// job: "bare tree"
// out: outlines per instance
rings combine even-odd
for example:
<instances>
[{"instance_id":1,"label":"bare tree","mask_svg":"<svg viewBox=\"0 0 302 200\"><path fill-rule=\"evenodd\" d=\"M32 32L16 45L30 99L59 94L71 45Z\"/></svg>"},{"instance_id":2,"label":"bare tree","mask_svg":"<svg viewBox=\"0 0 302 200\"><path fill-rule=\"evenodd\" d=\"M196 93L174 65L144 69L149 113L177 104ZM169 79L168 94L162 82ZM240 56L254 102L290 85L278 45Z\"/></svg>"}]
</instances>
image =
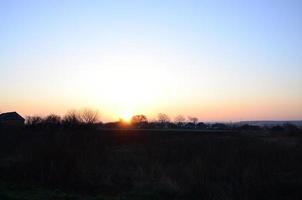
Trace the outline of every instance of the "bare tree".
<instances>
[{"instance_id":1,"label":"bare tree","mask_svg":"<svg viewBox=\"0 0 302 200\"><path fill-rule=\"evenodd\" d=\"M166 124L166 123L170 122L170 118L168 117L169 116L163 113L159 113L158 116L158 122L162 124Z\"/></svg>"},{"instance_id":2,"label":"bare tree","mask_svg":"<svg viewBox=\"0 0 302 200\"><path fill-rule=\"evenodd\" d=\"M131 120L131 124L135 125L144 124L142 123L147 123L148 121L146 116L144 115L136 115L132 117Z\"/></svg>"},{"instance_id":3,"label":"bare tree","mask_svg":"<svg viewBox=\"0 0 302 200\"><path fill-rule=\"evenodd\" d=\"M68 111L66 115L63 118L62 123L66 125L79 125L81 123L81 119L79 115L75 110L70 110L72 111Z\"/></svg>"},{"instance_id":4,"label":"bare tree","mask_svg":"<svg viewBox=\"0 0 302 200\"><path fill-rule=\"evenodd\" d=\"M34 126L42 124L43 120L43 118L39 116L27 116L25 122L25 124L30 126Z\"/></svg>"},{"instance_id":5,"label":"bare tree","mask_svg":"<svg viewBox=\"0 0 302 200\"><path fill-rule=\"evenodd\" d=\"M94 124L98 121L99 117L98 112L97 110L94 110L86 108L81 111L79 115L82 123L89 124Z\"/></svg>"},{"instance_id":6,"label":"bare tree","mask_svg":"<svg viewBox=\"0 0 302 200\"><path fill-rule=\"evenodd\" d=\"M57 115L53 114L48 115L44 120L43 119L44 123L48 124L59 125L61 122L61 117Z\"/></svg>"},{"instance_id":7,"label":"bare tree","mask_svg":"<svg viewBox=\"0 0 302 200\"><path fill-rule=\"evenodd\" d=\"M181 115L179 115L175 117L175 120L174 120L177 125L177 126L182 127L185 121L185 117Z\"/></svg>"},{"instance_id":8,"label":"bare tree","mask_svg":"<svg viewBox=\"0 0 302 200\"><path fill-rule=\"evenodd\" d=\"M198 118L196 117L188 117L189 121L193 123L195 126L197 124L198 120Z\"/></svg>"}]
</instances>

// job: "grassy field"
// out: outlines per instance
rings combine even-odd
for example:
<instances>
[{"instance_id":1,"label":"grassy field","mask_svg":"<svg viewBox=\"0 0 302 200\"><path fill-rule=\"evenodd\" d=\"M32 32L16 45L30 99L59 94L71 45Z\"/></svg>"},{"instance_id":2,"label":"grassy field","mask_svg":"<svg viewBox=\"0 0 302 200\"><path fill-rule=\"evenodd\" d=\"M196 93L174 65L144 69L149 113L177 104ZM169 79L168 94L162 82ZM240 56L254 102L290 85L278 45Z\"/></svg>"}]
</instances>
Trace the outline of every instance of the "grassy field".
<instances>
[{"instance_id":1,"label":"grassy field","mask_svg":"<svg viewBox=\"0 0 302 200\"><path fill-rule=\"evenodd\" d=\"M203 199L207 200L230 199L282 199L295 200L302 199L302 138L299 133L282 132L275 133L267 131L205 131L141 130L101 130L87 129L75 130L55 129L33 130L24 128L12 130L2 128L0 136L0 199L21 200L50 199L109 199L141 200L148 199Z\"/></svg>"}]
</instances>

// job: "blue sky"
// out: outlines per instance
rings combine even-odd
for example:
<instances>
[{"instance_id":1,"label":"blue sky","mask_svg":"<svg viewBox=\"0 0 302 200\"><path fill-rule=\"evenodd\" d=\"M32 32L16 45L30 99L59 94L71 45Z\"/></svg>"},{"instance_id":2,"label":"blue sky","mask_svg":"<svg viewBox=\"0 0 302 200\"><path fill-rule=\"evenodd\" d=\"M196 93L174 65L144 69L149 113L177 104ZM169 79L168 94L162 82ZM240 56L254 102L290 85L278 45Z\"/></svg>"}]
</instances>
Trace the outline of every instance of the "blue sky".
<instances>
[{"instance_id":1,"label":"blue sky","mask_svg":"<svg viewBox=\"0 0 302 200\"><path fill-rule=\"evenodd\" d=\"M144 113L152 117L158 112L165 112L172 116L179 114L198 117L202 120L286 119L302 119L302 36L302 2L297 0L210 1L141 1L121 1L37 0L0 0L0 83L2 87L0 103L0 111L17 110L24 115L37 114L46 114L52 112L62 114L69 109L88 106L99 109L105 120L115 119L124 113Z\"/></svg>"}]
</instances>

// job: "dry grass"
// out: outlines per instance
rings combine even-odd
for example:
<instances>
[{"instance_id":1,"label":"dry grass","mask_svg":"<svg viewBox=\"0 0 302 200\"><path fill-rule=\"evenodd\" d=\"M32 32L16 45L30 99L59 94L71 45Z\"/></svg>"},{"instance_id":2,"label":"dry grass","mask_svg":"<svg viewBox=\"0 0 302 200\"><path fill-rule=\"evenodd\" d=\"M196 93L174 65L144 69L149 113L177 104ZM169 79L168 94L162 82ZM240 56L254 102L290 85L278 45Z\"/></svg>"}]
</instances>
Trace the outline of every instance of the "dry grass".
<instances>
[{"instance_id":1,"label":"dry grass","mask_svg":"<svg viewBox=\"0 0 302 200\"><path fill-rule=\"evenodd\" d=\"M301 138L296 136L284 137L259 134L241 134L237 132L213 133L157 132L151 131L123 131L71 130L33 130L24 129L14 131L2 130L1 134L0 173L1 180L32 185L40 185L45 188L53 189L58 188L62 190L92 195L100 195L127 194L130 199L215 199L302 199L302 147Z\"/></svg>"}]
</instances>

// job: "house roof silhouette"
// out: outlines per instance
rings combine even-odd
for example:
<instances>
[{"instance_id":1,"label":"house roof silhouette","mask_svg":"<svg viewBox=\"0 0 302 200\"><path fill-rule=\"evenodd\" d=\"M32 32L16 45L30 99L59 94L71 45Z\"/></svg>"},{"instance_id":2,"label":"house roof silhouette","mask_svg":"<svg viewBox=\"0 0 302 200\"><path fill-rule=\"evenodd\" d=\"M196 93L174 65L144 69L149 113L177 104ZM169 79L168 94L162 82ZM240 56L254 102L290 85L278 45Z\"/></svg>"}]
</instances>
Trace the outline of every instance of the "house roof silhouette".
<instances>
[{"instance_id":1,"label":"house roof silhouette","mask_svg":"<svg viewBox=\"0 0 302 200\"><path fill-rule=\"evenodd\" d=\"M4 113L0 114L0 122L3 121L23 121L24 123L25 119L16 112L6 112L8 113Z\"/></svg>"}]
</instances>

